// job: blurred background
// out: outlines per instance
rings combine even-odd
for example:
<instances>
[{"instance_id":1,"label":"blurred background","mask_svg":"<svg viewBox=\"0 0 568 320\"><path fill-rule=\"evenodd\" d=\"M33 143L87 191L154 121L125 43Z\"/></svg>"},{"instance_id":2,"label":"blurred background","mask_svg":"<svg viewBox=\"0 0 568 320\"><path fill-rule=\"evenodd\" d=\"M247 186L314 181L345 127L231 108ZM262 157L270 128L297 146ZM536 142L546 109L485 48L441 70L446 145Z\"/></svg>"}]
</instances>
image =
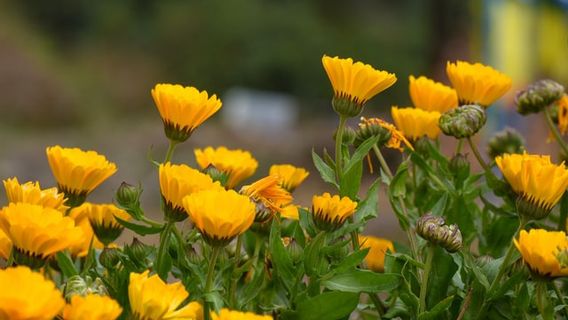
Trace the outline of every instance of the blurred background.
<instances>
[{"instance_id":1,"label":"blurred background","mask_svg":"<svg viewBox=\"0 0 568 320\"><path fill-rule=\"evenodd\" d=\"M496 0L474 1L432 0L427 1L325 0L299 1L252 0L166 1L144 0L105 1L67 0L56 1L24 0L18 1L0 0L0 179L17 176L20 181L39 180L44 188L55 184L45 157L45 147L56 144L98 151L117 164L120 170L89 197L91 201L110 202L120 182L141 183L145 189L143 203L149 212L159 215L159 195L156 172L148 159L163 159L167 145L159 116L149 92L156 83L167 82L193 86L220 96L224 104L220 112L196 131L190 140L178 147L173 161L194 164L193 148L211 145L250 150L261 164L253 180L267 174L272 163L289 163L307 168L312 174L296 192L297 203L309 206L312 194L330 190L320 180L311 162L311 150L333 149L332 135L338 120L330 106L332 90L321 64L322 54L353 58L397 74L398 83L368 103L363 115L382 117L390 121L390 105L409 106L408 75L423 75L448 84L445 72L446 61L465 60L488 64L513 77L513 87L510 93L490 109L488 126L478 137L483 150L487 137L508 125L528 134L528 151L556 154L556 146L544 143L548 133L540 116L519 117L512 104L514 93L531 81L547 76L568 85L568 0ZM401 238L385 198L381 196L379 217L369 228L368 232L382 237ZM442 145L451 153L454 141L442 138ZM387 153L394 166L401 156L395 153ZM367 184L375 178L366 172Z\"/></svg>"}]
</instances>

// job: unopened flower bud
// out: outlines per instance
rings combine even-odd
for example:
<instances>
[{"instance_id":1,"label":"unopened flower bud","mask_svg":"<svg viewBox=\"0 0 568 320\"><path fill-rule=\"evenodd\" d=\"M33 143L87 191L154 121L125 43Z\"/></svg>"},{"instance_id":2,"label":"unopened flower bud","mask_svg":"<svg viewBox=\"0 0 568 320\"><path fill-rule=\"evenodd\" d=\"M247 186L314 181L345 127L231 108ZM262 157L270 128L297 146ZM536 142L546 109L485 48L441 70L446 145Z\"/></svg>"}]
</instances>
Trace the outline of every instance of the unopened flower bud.
<instances>
[{"instance_id":1,"label":"unopened flower bud","mask_svg":"<svg viewBox=\"0 0 568 320\"><path fill-rule=\"evenodd\" d=\"M439 216L434 216L429 214L423 216L417 221L416 228L416 232L423 238L429 240L429 238L432 238L438 228L444 225L445 221L443 217Z\"/></svg>"},{"instance_id":2,"label":"unopened flower bud","mask_svg":"<svg viewBox=\"0 0 568 320\"><path fill-rule=\"evenodd\" d=\"M561 98L564 93L564 87L555 81L548 79L543 79L530 84L526 89L517 93L515 100L519 113L523 115L534 113L538 113L551 104Z\"/></svg>"},{"instance_id":3,"label":"unopened flower bud","mask_svg":"<svg viewBox=\"0 0 568 320\"><path fill-rule=\"evenodd\" d=\"M297 242L294 238L288 237L283 237L282 241L285 247L293 262L296 263L300 261L303 257L303 249Z\"/></svg>"},{"instance_id":4,"label":"unopened flower bud","mask_svg":"<svg viewBox=\"0 0 568 320\"><path fill-rule=\"evenodd\" d=\"M204 169L204 173L205 173L211 177L213 181L218 181L221 185L225 186L228 181L229 177L229 175L217 169L214 165L210 164L209 166Z\"/></svg>"},{"instance_id":5,"label":"unopened flower bud","mask_svg":"<svg viewBox=\"0 0 568 320\"><path fill-rule=\"evenodd\" d=\"M429 152L429 138L425 136L424 136L414 141L413 145L416 152L422 156L426 158L428 158L430 153Z\"/></svg>"},{"instance_id":6,"label":"unopened flower bud","mask_svg":"<svg viewBox=\"0 0 568 320\"><path fill-rule=\"evenodd\" d=\"M449 163L449 168L455 177L460 180L464 180L469 176L470 168L470 163L468 160L466 155L459 153L453 156Z\"/></svg>"},{"instance_id":7,"label":"unopened flower bud","mask_svg":"<svg viewBox=\"0 0 568 320\"><path fill-rule=\"evenodd\" d=\"M151 248L147 245L143 243L135 237L134 238L131 244L124 247L124 252L127 254L131 261L138 261L142 262L147 260L146 259L148 255Z\"/></svg>"},{"instance_id":8,"label":"unopened flower bud","mask_svg":"<svg viewBox=\"0 0 568 320\"><path fill-rule=\"evenodd\" d=\"M482 128L486 121L486 115L484 109L477 105L465 105L446 112L441 115L439 121L439 127L445 135L452 136L459 139L473 136Z\"/></svg>"},{"instance_id":9,"label":"unopened flower bud","mask_svg":"<svg viewBox=\"0 0 568 320\"><path fill-rule=\"evenodd\" d=\"M114 248L105 247L101 253L99 257L99 261L104 268L110 269L114 268L120 261L120 254L118 249Z\"/></svg>"},{"instance_id":10,"label":"unopened flower bud","mask_svg":"<svg viewBox=\"0 0 568 320\"><path fill-rule=\"evenodd\" d=\"M362 122L359 126L359 128L355 131L355 135L354 146L357 147L363 143L366 140L372 137L377 136L379 137L377 144L378 147L382 147L384 145L390 140L391 136L390 131L385 128L377 123L369 122Z\"/></svg>"},{"instance_id":11,"label":"unopened flower bud","mask_svg":"<svg viewBox=\"0 0 568 320\"><path fill-rule=\"evenodd\" d=\"M91 277L87 276L84 278L78 275L70 277L66 283L64 289L64 294L66 299L70 299L74 295L84 296L90 294L108 295L107 290L102 281L97 277L94 281Z\"/></svg>"},{"instance_id":12,"label":"unopened flower bud","mask_svg":"<svg viewBox=\"0 0 568 320\"><path fill-rule=\"evenodd\" d=\"M419 235L433 244L439 245L449 252L452 253L457 251L461 248L463 240L461 232L456 224L446 225L443 217L435 216L429 214L424 216L423 216L417 221L416 230Z\"/></svg>"},{"instance_id":13,"label":"unopened flower bud","mask_svg":"<svg viewBox=\"0 0 568 320\"><path fill-rule=\"evenodd\" d=\"M507 128L497 133L488 141L488 152L489 156L493 159L496 157L506 153L511 154L522 154L525 150L524 146L525 142L522 136L515 130L511 128Z\"/></svg>"},{"instance_id":14,"label":"unopened flower bud","mask_svg":"<svg viewBox=\"0 0 568 320\"><path fill-rule=\"evenodd\" d=\"M142 192L141 187L137 187L129 184L125 182L122 182L118 189L116 193L116 200L119 205L125 208L131 208L135 207L139 205L139 199Z\"/></svg>"},{"instance_id":15,"label":"unopened flower bud","mask_svg":"<svg viewBox=\"0 0 568 320\"><path fill-rule=\"evenodd\" d=\"M353 144L356 137L356 132L351 127L347 126L345 126L343 131L342 138L342 144L347 145L351 145ZM337 131L336 131L333 136L334 142L336 139Z\"/></svg>"}]
</instances>

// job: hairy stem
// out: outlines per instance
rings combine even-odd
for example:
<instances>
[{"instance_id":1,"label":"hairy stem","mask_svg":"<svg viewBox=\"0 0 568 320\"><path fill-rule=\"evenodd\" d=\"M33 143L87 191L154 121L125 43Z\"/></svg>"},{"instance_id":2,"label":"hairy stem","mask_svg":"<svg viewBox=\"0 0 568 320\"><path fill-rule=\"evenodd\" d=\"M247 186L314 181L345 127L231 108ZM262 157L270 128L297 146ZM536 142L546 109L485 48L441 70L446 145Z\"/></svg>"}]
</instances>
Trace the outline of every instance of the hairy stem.
<instances>
[{"instance_id":1,"label":"hairy stem","mask_svg":"<svg viewBox=\"0 0 568 320\"><path fill-rule=\"evenodd\" d=\"M215 270L215 265L220 252L222 249L222 247L216 246L212 248L212 254L208 270L205 287L204 288L204 294L206 295L210 293L213 282ZM210 308L211 310L210 302L207 301L207 298L205 298L203 303L203 307L204 311L203 310L204 320L211 320Z\"/></svg>"},{"instance_id":2,"label":"hairy stem","mask_svg":"<svg viewBox=\"0 0 568 320\"><path fill-rule=\"evenodd\" d=\"M427 247L427 254L425 266L421 284L420 289L420 301L419 314L423 313L426 309L426 296L429 277L432 266L433 257L434 255L434 251L435 247L430 243Z\"/></svg>"}]
</instances>

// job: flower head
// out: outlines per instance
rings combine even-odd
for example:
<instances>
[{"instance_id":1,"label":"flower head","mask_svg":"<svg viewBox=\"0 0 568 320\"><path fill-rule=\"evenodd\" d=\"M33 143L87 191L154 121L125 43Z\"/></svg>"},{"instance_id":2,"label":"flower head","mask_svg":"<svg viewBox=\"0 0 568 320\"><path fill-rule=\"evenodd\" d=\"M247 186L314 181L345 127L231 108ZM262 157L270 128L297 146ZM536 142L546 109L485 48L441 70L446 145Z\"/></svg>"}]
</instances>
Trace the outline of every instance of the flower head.
<instances>
[{"instance_id":1,"label":"flower head","mask_svg":"<svg viewBox=\"0 0 568 320\"><path fill-rule=\"evenodd\" d=\"M409 80L410 84L409 85L410 96L414 106L417 108L429 111L436 111L442 113L450 110L458 106L457 92L454 89L438 82L436 82L423 76L416 78L410 75Z\"/></svg>"},{"instance_id":2,"label":"flower head","mask_svg":"<svg viewBox=\"0 0 568 320\"><path fill-rule=\"evenodd\" d=\"M66 305L63 311L63 320L114 320L118 318L122 312L122 309L116 301L107 296L103 296L95 294L91 294L84 296L74 295L71 299L70 304Z\"/></svg>"},{"instance_id":3,"label":"flower head","mask_svg":"<svg viewBox=\"0 0 568 320\"><path fill-rule=\"evenodd\" d=\"M292 192L309 176L309 172L303 168L298 167L288 164L283 164L279 165L272 165L269 170L269 175L277 176L279 180L279 185L290 192Z\"/></svg>"},{"instance_id":4,"label":"flower head","mask_svg":"<svg viewBox=\"0 0 568 320\"><path fill-rule=\"evenodd\" d=\"M251 312L236 311L223 308L225 309L221 309L219 313L212 313L212 320L271 320L274 318L269 315L258 315Z\"/></svg>"},{"instance_id":5,"label":"flower head","mask_svg":"<svg viewBox=\"0 0 568 320\"><path fill-rule=\"evenodd\" d=\"M74 208L70 211L69 216L71 218L75 221L75 225L80 228L83 232L83 237L78 241L73 244L69 249L72 256L79 257L84 257L88 254L91 247L97 249L104 249L104 244L100 242L94 233L93 229L89 220L83 207L85 204Z\"/></svg>"},{"instance_id":6,"label":"flower head","mask_svg":"<svg viewBox=\"0 0 568 320\"><path fill-rule=\"evenodd\" d=\"M341 197L337 195L332 196L328 193L325 193L320 196L314 195L312 201L312 210L314 221L318 227L323 230L328 230L330 231L341 227L347 218L352 217L358 204L347 197Z\"/></svg>"},{"instance_id":7,"label":"flower head","mask_svg":"<svg viewBox=\"0 0 568 320\"><path fill-rule=\"evenodd\" d=\"M437 138L440 132L438 125L438 122L440 117L440 113L435 111L425 111L421 109L413 108L404 108L392 107L391 112L396 127L403 132L405 137L412 140L417 140L425 135L432 139Z\"/></svg>"},{"instance_id":8,"label":"flower head","mask_svg":"<svg viewBox=\"0 0 568 320\"><path fill-rule=\"evenodd\" d=\"M359 128L365 128L371 126L379 126L385 129L390 133L390 137L385 146L388 148L397 149L395 150L404 151L400 144L403 144L407 147L413 150L413 147L409 141L405 137L403 132L398 129L394 125L383 120L379 118L369 118L361 117L361 120L359 124Z\"/></svg>"},{"instance_id":9,"label":"flower head","mask_svg":"<svg viewBox=\"0 0 568 320\"><path fill-rule=\"evenodd\" d=\"M76 148L63 148L59 146L54 146L46 148L47 157L53 174L57 182L60 191L65 193L68 199L66 204L70 206L76 206L81 204L85 199L88 194L108 178L115 173L117 169L115 164L107 160L104 156L99 154L94 151L86 151Z\"/></svg>"},{"instance_id":10,"label":"flower head","mask_svg":"<svg viewBox=\"0 0 568 320\"><path fill-rule=\"evenodd\" d=\"M166 84L157 84L151 91L152 96L157 107L164 124L165 134L169 139L180 142L187 140L195 129L219 110L222 104L215 94L210 97L206 91L200 91L193 87L184 87L180 85Z\"/></svg>"},{"instance_id":11,"label":"flower head","mask_svg":"<svg viewBox=\"0 0 568 320\"><path fill-rule=\"evenodd\" d=\"M268 210L268 216L270 217L277 212L281 212L283 207L291 202L293 198L289 192L279 185L279 178L276 176L270 175L257 181L250 185L245 186L241 189L241 193L251 198L257 205L257 215L256 213L257 220L266 220L264 219L259 219L259 215L263 215L264 211Z\"/></svg>"},{"instance_id":12,"label":"flower head","mask_svg":"<svg viewBox=\"0 0 568 320\"><path fill-rule=\"evenodd\" d=\"M254 204L247 196L239 194L233 190L212 189L198 192L190 195L183 199L184 206L195 226L201 233L206 240L211 244L225 245L236 236L246 231L252 224L254 220L256 209Z\"/></svg>"},{"instance_id":13,"label":"flower head","mask_svg":"<svg viewBox=\"0 0 568 320\"><path fill-rule=\"evenodd\" d=\"M215 149L211 147L208 147L204 149L195 149L194 151L197 163L203 170L210 166L214 166L215 168L229 176L226 187L233 188L241 182L254 174L258 166L258 162L252 156L250 152L238 149L236 150L230 150L225 147L219 147Z\"/></svg>"},{"instance_id":14,"label":"flower head","mask_svg":"<svg viewBox=\"0 0 568 320\"><path fill-rule=\"evenodd\" d=\"M68 207L64 205L65 199L65 195L58 192L57 187L41 190L39 182L28 182L21 184L16 177L4 180L3 181L9 203L10 202L16 203L21 202L40 205L56 209L65 213Z\"/></svg>"},{"instance_id":15,"label":"flower head","mask_svg":"<svg viewBox=\"0 0 568 320\"><path fill-rule=\"evenodd\" d=\"M365 263L367 264L368 268L376 272L384 272L384 262L387 251L394 252L394 248L393 243L389 240L381 238L370 236L359 236L359 242L362 249L369 248L369 252L365 258Z\"/></svg>"},{"instance_id":16,"label":"flower head","mask_svg":"<svg viewBox=\"0 0 568 320\"><path fill-rule=\"evenodd\" d=\"M280 212L281 217L293 220L299 220L299 210L297 205L291 204L289 204L282 208L282 210Z\"/></svg>"},{"instance_id":17,"label":"flower head","mask_svg":"<svg viewBox=\"0 0 568 320\"><path fill-rule=\"evenodd\" d=\"M103 244L107 245L116 240L125 227L117 221L116 218L117 217L123 220L129 220L130 216L127 212L117 207L113 204L99 204L85 203L71 211L78 216L83 216L87 218L96 236Z\"/></svg>"},{"instance_id":18,"label":"flower head","mask_svg":"<svg viewBox=\"0 0 568 320\"><path fill-rule=\"evenodd\" d=\"M56 317L64 306L65 302L60 291L58 290L53 282L44 278L40 273L35 272L24 266L9 268L0 271L0 302L0 319L21 320L35 319L40 320L50 320Z\"/></svg>"},{"instance_id":19,"label":"flower head","mask_svg":"<svg viewBox=\"0 0 568 320\"><path fill-rule=\"evenodd\" d=\"M194 302L180 308L180 306L189 295L181 282L177 282L168 284L161 280L158 275L149 276L149 270L142 273L131 273L128 289L128 294L132 313L137 320L158 320L191 319L198 319L198 315L202 312L201 307L198 303Z\"/></svg>"},{"instance_id":20,"label":"flower head","mask_svg":"<svg viewBox=\"0 0 568 320\"><path fill-rule=\"evenodd\" d=\"M2 229L1 227L0 230L0 258L7 260L9 259L10 254L12 246L12 242L11 241L7 236Z\"/></svg>"},{"instance_id":21,"label":"flower head","mask_svg":"<svg viewBox=\"0 0 568 320\"><path fill-rule=\"evenodd\" d=\"M519 196L517 202L517 206L521 214L525 214L532 218L539 219L545 217L561 198L568 186L568 170L563 164L557 165L552 163L549 156L522 154L505 154L495 158L495 162L512 188Z\"/></svg>"},{"instance_id":22,"label":"flower head","mask_svg":"<svg viewBox=\"0 0 568 320\"><path fill-rule=\"evenodd\" d=\"M165 207L166 216L176 221L180 221L186 218L187 214L184 209L182 199L188 195L199 191L216 188L222 188L218 182L214 182L209 175L203 173L186 165L173 165L170 163L160 164L159 171L160 189L166 208Z\"/></svg>"},{"instance_id":23,"label":"flower head","mask_svg":"<svg viewBox=\"0 0 568 320\"><path fill-rule=\"evenodd\" d=\"M564 232L549 231L542 229L532 229L528 232L522 229L518 239L513 239L515 245L521 254L523 259L532 272L536 273L542 276L556 277L568 275L568 265L564 265L560 263L558 256L561 252L568 249L568 240Z\"/></svg>"},{"instance_id":24,"label":"flower head","mask_svg":"<svg viewBox=\"0 0 568 320\"><path fill-rule=\"evenodd\" d=\"M337 57L331 57L324 55L322 58L323 65L332 85L334 92L333 106L336 112L343 116L352 117L358 115L367 101L379 93L393 85L397 79L394 74L374 69L372 66L359 62L355 62L350 58L344 59Z\"/></svg>"},{"instance_id":25,"label":"flower head","mask_svg":"<svg viewBox=\"0 0 568 320\"><path fill-rule=\"evenodd\" d=\"M13 244L14 250L18 253L14 258L30 259L37 258L40 260L44 260L59 251L65 250L79 241L83 235L82 230L75 226L73 219L64 216L61 212L54 209L25 203L11 203L0 212L0 227L6 234ZM39 261L34 261L34 263L39 263ZM23 261L16 261L23 263ZM32 265L36 267L39 265Z\"/></svg>"},{"instance_id":26,"label":"flower head","mask_svg":"<svg viewBox=\"0 0 568 320\"><path fill-rule=\"evenodd\" d=\"M455 63L447 63L446 71L450 81L457 92L460 104L478 104L485 108L489 107L490 105L502 96L511 88L512 82L511 78L504 74L488 66L478 63L473 64L462 61L458 61Z\"/></svg>"}]
</instances>

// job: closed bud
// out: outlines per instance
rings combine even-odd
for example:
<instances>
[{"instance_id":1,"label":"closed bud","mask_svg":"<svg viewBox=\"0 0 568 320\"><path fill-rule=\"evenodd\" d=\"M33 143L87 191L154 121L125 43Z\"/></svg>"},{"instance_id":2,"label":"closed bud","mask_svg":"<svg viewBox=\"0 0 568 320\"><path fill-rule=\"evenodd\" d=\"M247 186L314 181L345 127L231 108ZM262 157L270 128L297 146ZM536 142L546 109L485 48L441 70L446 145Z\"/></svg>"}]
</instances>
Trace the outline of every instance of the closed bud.
<instances>
[{"instance_id":1,"label":"closed bud","mask_svg":"<svg viewBox=\"0 0 568 320\"><path fill-rule=\"evenodd\" d=\"M449 163L449 168L455 177L459 179L463 179L467 178L468 175L469 177L470 167L470 163L468 160L466 155L459 153L453 156Z\"/></svg>"},{"instance_id":2,"label":"closed bud","mask_svg":"<svg viewBox=\"0 0 568 320\"><path fill-rule=\"evenodd\" d=\"M391 136L390 131L377 123L369 121L366 122L362 120L360 124L358 129L355 131L354 146L357 147L363 143L366 140L372 137L377 136L379 137L377 144L379 148L386 144L390 140Z\"/></svg>"},{"instance_id":3,"label":"closed bud","mask_svg":"<svg viewBox=\"0 0 568 320\"><path fill-rule=\"evenodd\" d=\"M555 81L548 79L543 79L530 84L526 89L517 93L515 100L518 112L523 115L534 113L538 113L551 104L561 98L564 93L564 87Z\"/></svg>"},{"instance_id":4,"label":"closed bud","mask_svg":"<svg viewBox=\"0 0 568 320\"><path fill-rule=\"evenodd\" d=\"M203 170L206 174L210 176L213 181L218 181L221 185L226 186L227 181L228 183L229 176L228 174L217 169L214 165L211 164Z\"/></svg>"},{"instance_id":5,"label":"closed bud","mask_svg":"<svg viewBox=\"0 0 568 320\"><path fill-rule=\"evenodd\" d=\"M415 141L413 144L415 151L419 154L425 158L429 158L429 140L430 139L425 136L423 136Z\"/></svg>"},{"instance_id":6,"label":"closed bud","mask_svg":"<svg viewBox=\"0 0 568 320\"><path fill-rule=\"evenodd\" d=\"M283 242L287 250L287 251L291 258L294 263L298 263L303 257L303 249L297 242L294 238L291 238L287 237L282 239Z\"/></svg>"},{"instance_id":7,"label":"closed bud","mask_svg":"<svg viewBox=\"0 0 568 320\"><path fill-rule=\"evenodd\" d=\"M446 112L441 115L439 121L439 127L445 135L452 136L459 139L473 136L481 129L486 122L486 115L484 109L477 105L465 105Z\"/></svg>"},{"instance_id":8,"label":"closed bud","mask_svg":"<svg viewBox=\"0 0 568 320\"><path fill-rule=\"evenodd\" d=\"M110 269L114 268L120 261L120 254L119 249L106 247L107 248L104 248L99 257L99 261L104 268Z\"/></svg>"},{"instance_id":9,"label":"closed bud","mask_svg":"<svg viewBox=\"0 0 568 320\"><path fill-rule=\"evenodd\" d=\"M351 145L353 144L356 137L356 132L351 127L347 126L345 126L343 131L342 138L342 144L347 145ZM337 132L336 130L333 135L334 142L336 140Z\"/></svg>"},{"instance_id":10,"label":"closed bud","mask_svg":"<svg viewBox=\"0 0 568 320\"><path fill-rule=\"evenodd\" d=\"M524 146L525 142L522 136L515 130L511 128L507 128L497 133L492 137L491 137L488 143L488 154L492 159L503 154L521 154L526 151Z\"/></svg>"},{"instance_id":11,"label":"closed bud","mask_svg":"<svg viewBox=\"0 0 568 320\"><path fill-rule=\"evenodd\" d=\"M139 202L140 196L142 192L142 188L140 186L136 187L125 182L122 182L118 189L116 193L116 200L119 205L125 208L133 208L139 206Z\"/></svg>"},{"instance_id":12,"label":"closed bud","mask_svg":"<svg viewBox=\"0 0 568 320\"><path fill-rule=\"evenodd\" d=\"M97 278L93 280L92 278L88 276L82 277L78 275L74 275L69 278L65 285L64 290L64 294L65 298L69 300L74 295L84 296L89 294L108 295L108 292L101 279Z\"/></svg>"},{"instance_id":13,"label":"closed bud","mask_svg":"<svg viewBox=\"0 0 568 320\"><path fill-rule=\"evenodd\" d=\"M127 254L131 261L135 261L144 262L149 254L151 249L152 248L143 243L135 237L134 238L131 244L124 247L124 252Z\"/></svg>"},{"instance_id":14,"label":"closed bud","mask_svg":"<svg viewBox=\"0 0 568 320\"><path fill-rule=\"evenodd\" d=\"M434 237L436 230L443 225L444 225L445 221L443 217L439 216L435 216L428 214L423 216L417 221L416 226L416 231L418 235L427 240Z\"/></svg>"},{"instance_id":15,"label":"closed bud","mask_svg":"<svg viewBox=\"0 0 568 320\"><path fill-rule=\"evenodd\" d=\"M450 225L446 225L443 217L435 216L429 214L424 216L423 216L417 221L416 230L419 235L433 244L442 246L447 251L451 253L458 251L462 246L463 239L460 231L457 225L454 224Z\"/></svg>"}]
</instances>

